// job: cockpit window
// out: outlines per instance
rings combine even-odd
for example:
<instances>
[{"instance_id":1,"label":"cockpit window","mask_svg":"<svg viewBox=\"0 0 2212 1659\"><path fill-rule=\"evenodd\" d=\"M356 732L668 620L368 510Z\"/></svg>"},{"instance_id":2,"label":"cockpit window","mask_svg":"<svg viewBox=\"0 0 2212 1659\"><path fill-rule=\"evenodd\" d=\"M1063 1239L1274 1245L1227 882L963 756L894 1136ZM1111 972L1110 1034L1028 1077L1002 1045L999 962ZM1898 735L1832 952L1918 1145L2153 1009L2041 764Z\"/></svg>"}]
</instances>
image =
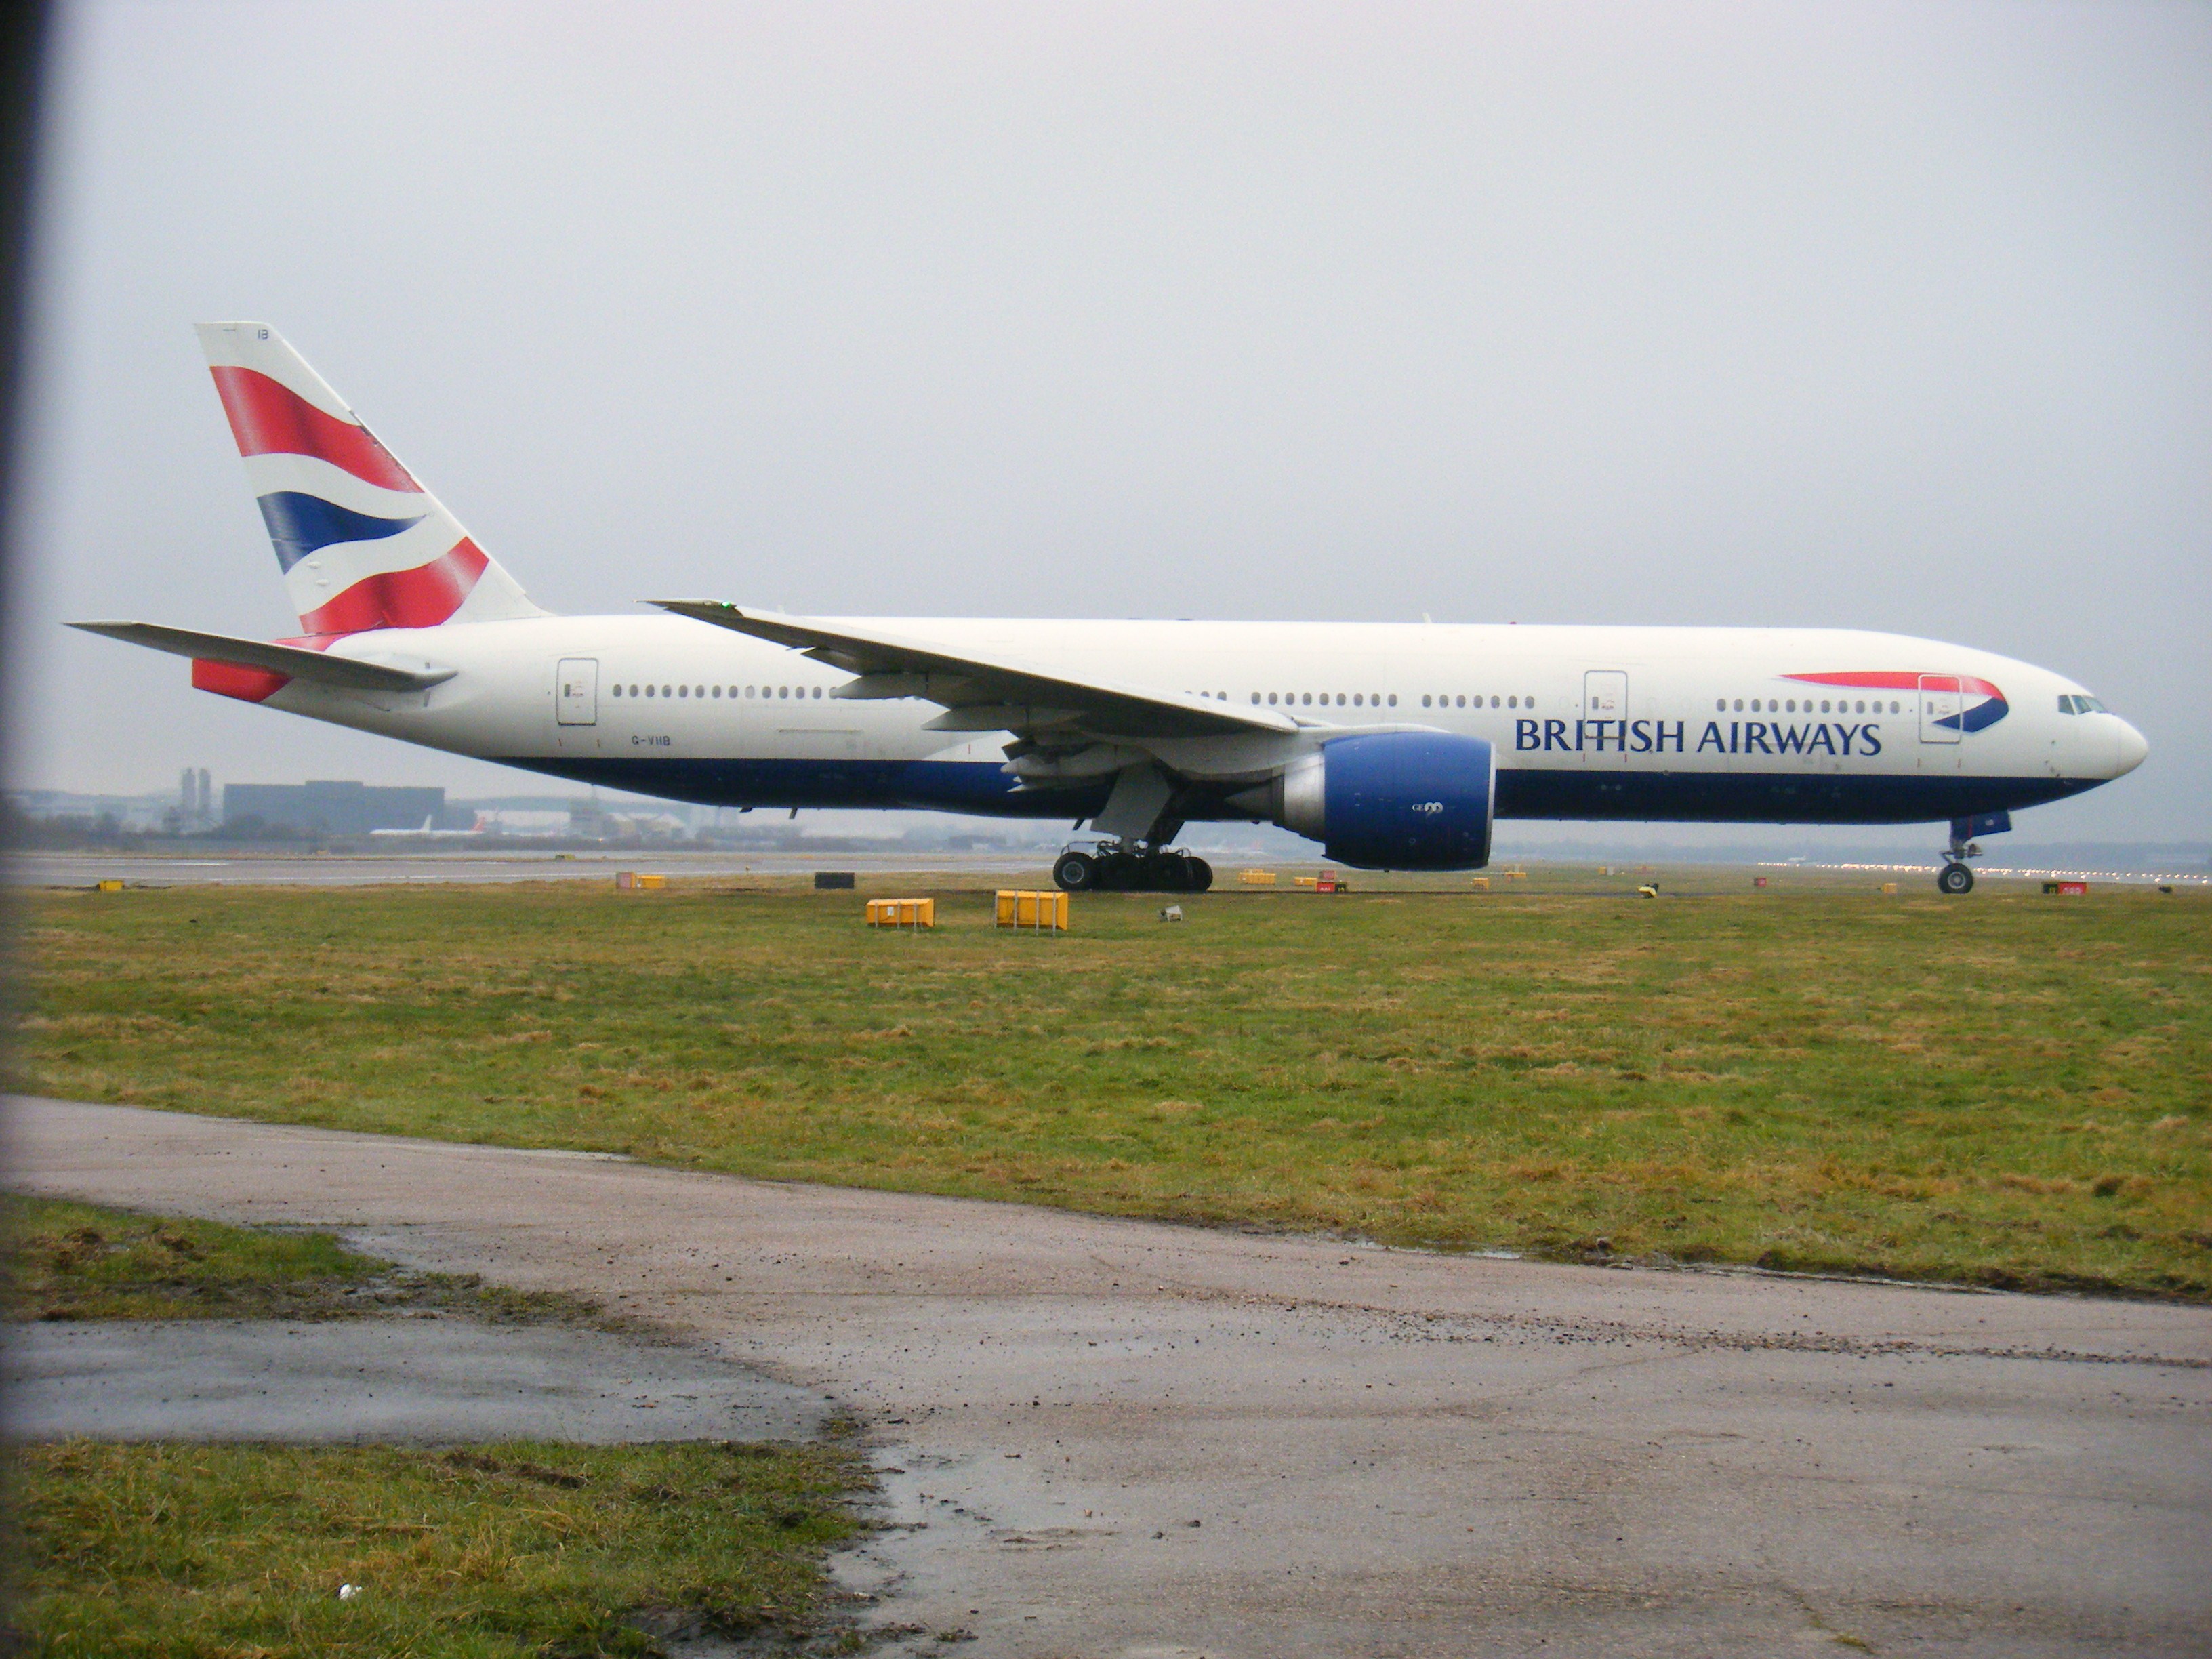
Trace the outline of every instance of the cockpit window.
<instances>
[{"instance_id":1,"label":"cockpit window","mask_svg":"<svg viewBox=\"0 0 2212 1659\"><path fill-rule=\"evenodd\" d=\"M2073 694L2060 694L2057 699L2057 709L2060 714L2069 715L2077 712L2075 707L2075 699Z\"/></svg>"},{"instance_id":2,"label":"cockpit window","mask_svg":"<svg viewBox=\"0 0 2212 1659\"><path fill-rule=\"evenodd\" d=\"M2110 712L2106 706L2095 697L2084 694L2062 694L2058 699L2059 712L2063 714L2083 714L2094 712Z\"/></svg>"}]
</instances>

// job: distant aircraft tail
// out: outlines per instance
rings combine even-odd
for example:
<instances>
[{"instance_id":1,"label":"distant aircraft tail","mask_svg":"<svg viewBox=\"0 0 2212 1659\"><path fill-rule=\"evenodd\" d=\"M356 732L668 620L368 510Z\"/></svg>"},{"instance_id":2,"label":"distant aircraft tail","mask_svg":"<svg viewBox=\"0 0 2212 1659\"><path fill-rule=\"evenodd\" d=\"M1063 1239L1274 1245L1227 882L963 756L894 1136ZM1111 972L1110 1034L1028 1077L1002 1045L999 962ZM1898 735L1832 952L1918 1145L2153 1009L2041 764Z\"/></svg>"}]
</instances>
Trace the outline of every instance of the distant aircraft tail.
<instances>
[{"instance_id":1,"label":"distant aircraft tail","mask_svg":"<svg viewBox=\"0 0 2212 1659\"><path fill-rule=\"evenodd\" d=\"M333 635L388 628L424 628L452 621L505 620L544 615L508 574L479 549L453 515L412 477L282 336L265 324L235 322L199 325L197 329L305 635Z\"/></svg>"}]
</instances>

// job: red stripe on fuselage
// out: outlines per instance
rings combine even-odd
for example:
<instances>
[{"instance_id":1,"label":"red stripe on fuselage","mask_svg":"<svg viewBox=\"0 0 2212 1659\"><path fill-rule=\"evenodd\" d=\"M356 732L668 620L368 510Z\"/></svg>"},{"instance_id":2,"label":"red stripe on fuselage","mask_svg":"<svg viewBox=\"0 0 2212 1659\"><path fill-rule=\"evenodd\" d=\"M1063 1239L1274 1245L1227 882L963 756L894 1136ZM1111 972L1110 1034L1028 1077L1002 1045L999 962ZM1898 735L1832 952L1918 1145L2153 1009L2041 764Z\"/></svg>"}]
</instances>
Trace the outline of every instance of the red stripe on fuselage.
<instances>
[{"instance_id":1,"label":"red stripe on fuselage","mask_svg":"<svg viewBox=\"0 0 2212 1659\"><path fill-rule=\"evenodd\" d=\"M224 366L211 370L242 456L276 453L301 454L325 460L367 483L396 491L421 493L421 487L364 427L331 416L269 376L243 368Z\"/></svg>"},{"instance_id":2,"label":"red stripe on fuselage","mask_svg":"<svg viewBox=\"0 0 2212 1659\"><path fill-rule=\"evenodd\" d=\"M446 553L423 566L377 574L354 584L317 609L301 617L303 630L310 635L341 635L386 628L434 627L448 620L471 592L489 561L471 540L465 538Z\"/></svg>"},{"instance_id":3,"label":"red stripe on fuselage","mask_svg":"<svg viewBox=\"0 0 2212 1659\"><path fill-rule=\"evenodd\" d=\"M1990 696L2002 696L2001 689L1990 682L1966 676L1888 672L1846 672L1791 675L1781 677L1799 682L1839 687L1917 691L1923 679L1955 680L1963 692Z\"/></svg>"}]
</instances>

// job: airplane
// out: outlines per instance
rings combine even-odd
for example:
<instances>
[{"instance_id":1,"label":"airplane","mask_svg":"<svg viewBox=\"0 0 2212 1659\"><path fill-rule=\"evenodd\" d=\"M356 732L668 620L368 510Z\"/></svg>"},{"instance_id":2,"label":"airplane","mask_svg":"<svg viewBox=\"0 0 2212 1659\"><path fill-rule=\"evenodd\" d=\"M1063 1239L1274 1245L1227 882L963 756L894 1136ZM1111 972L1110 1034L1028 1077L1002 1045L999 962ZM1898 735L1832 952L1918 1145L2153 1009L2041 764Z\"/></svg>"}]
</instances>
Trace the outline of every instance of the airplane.
<instances>
[{"instance_id":1,"label":"airplane","mask_svg":"<svg viewBox=\"0 0 2212 1659\"><path fill-rule=\"evenodd\" d=\"M1097 840L1066 848L1053 872L1063 890L1205 890L1212 872L1175 842L1188 822L1273 823L1319 842L1331 861L1360 868L1462 872L1486 864L1498 818L1853 824L1948 822L1939 889L1970 892L1978 838L2009 829L2010 812L2069 797L2126 775L2147 757L2143 736L2074 680L2023 661L1930 639L1837 629L806 617L714 599L656 600L657 615L556 616L542 610L270 325L233 321L197 330L301 627L270 642L122 620L72 626L191 659L193 687L247 702L566 779L694 804L772 808L915 808L1088 823Z\"/></svg>"},{"instance_id":2,"label":"airplane","mask_svg":"<svg viewBox=\"0 0 2212 1659\"><path fill-rule=\"evenodd\" d=\"M465 829L439 829L434 827L435 813L427 815L421 826L415 828L380 828L369 830L370 837L404 837L411 839L480 838L492 832L480 811L476 816L471 827Z\"/></svg>"}]
</instances>

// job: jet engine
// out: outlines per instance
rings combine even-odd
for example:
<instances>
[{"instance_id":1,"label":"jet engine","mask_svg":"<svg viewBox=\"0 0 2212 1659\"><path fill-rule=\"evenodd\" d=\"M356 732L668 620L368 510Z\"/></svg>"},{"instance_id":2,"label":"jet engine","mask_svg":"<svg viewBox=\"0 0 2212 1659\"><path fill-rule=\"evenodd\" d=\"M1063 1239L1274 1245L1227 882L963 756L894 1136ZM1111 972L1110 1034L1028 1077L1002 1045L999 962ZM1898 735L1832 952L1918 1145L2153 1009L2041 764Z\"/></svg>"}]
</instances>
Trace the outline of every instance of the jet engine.
<instances>
[{"instance_id":1,"label":"jet engine","mask_svg":"<svg viewBox=\"0 0 2212 1659\"><path fill-rule=\"evenodd\" d=\"M1479 869L1489 860L1495 799L1495 757L1492 744L1483 739L1439 732L1393 732L1348 735L1327 741L1316 752L1300 758L1266 786L1239 793L1231 802L1322 844L1330 860L1359 867L1403 870Z\"/></svg>"}]
</instances>

